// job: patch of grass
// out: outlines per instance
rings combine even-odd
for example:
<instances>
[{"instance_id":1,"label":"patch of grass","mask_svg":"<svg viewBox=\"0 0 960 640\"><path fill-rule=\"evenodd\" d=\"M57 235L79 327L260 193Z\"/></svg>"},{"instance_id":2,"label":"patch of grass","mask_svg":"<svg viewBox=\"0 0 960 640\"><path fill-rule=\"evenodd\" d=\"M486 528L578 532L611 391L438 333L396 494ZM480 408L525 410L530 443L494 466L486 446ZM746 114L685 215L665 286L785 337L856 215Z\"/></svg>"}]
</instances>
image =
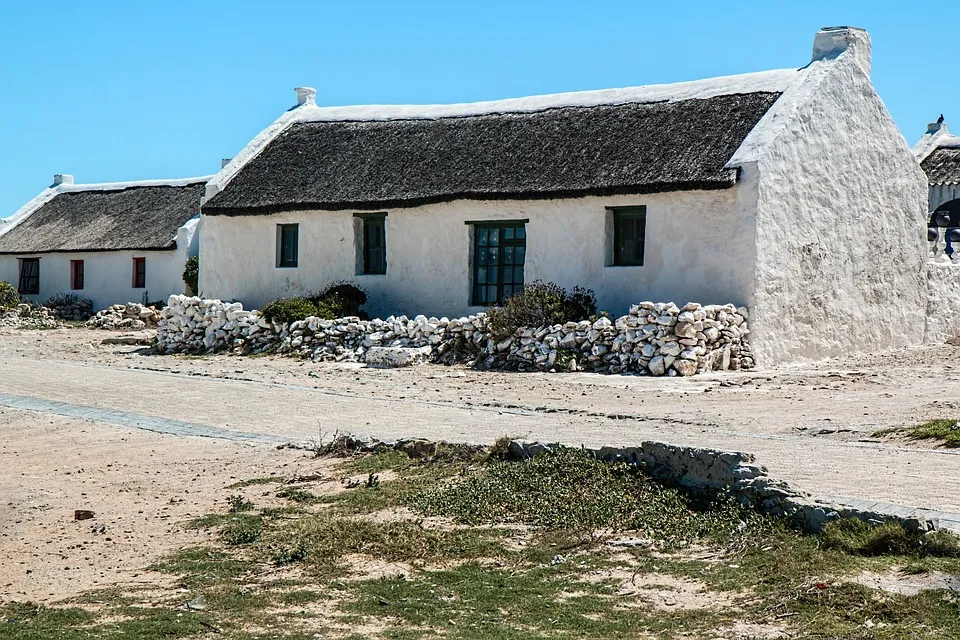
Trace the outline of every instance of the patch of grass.
<instances>
[{"instance_id":1,"label":"patch of grass","mask_svg":"<svg viewBox=\"0 0 960 640\"><path fill-rule=\"evenodd\" d=\"M883 555L960 557L960 539L944 532L935 531L925 535L921 533L907 530L899 523L872 525L857 519L850 518L829 523L824 529L822 536L824 547L835 548L852 555L876 556Z\"/></svg>"},{"instance_id":2,"label":"patch of grass","mask_svg":"<svg viewBox=\"0 0 960 640\"><path fill-rule=\"evenodd\" d=\"M277 493L277 497L283 498L301 504L310 504L318 501L318 497L314 494L300 487L289 486L282 489Z\"/></svg>"},{"instance_id":3,"label":"patch of grass","mask_svg":"<svg viewBox=\"0 0 960 640\"><path fill-rule=\"evenodd\" d=\"M255 562L239 558L232 553L204 547L194 547L181 550L162 559L149 567L152 570L179 576L182 586L189 588L201 588L209 585L235 581L255 570L257 566Z\"/></svg>"},{"instance_id":4,"label":"patch of grass","mask_svg":"<svg viewBox=\"0 0 960 640\"><path fill-rule=\"evenodd\" d=\"M437 632L457 638L538 638L673 637L673 631L709 628L718 622L719 616L707 610L695 611L657 612L630 605L635 598L616 597L616 586L603 583L590 583L580 580L575 570L560 566L515 570L471 562L452 569L420 572L414 577L407 576L361 581L352 586L354 597L344 603L343 610L354 615L353 621L387 617L399 620L412 637L428 637Z\"/></svg>"},{"instance_id":5,"label":"patch of grass","mask_svg":"<svg viewBox=\"0 0 960 640\"><path fill-rule=\"evenodd\" d=\"M254 504L250 501L246 499L241 495L231 495L228 499L230 513L237 513L254 510Z\"/></svg>"},{"instance_id":6,"label":"patch of grass","mask_svg":"<svg viewBox=\"0 0 960 640\"><path fill-rule=\"evenodd\" d=\"M728 538L746 533L747 528L753 536L770 526L770 520L729 500L698 502L682 491L665 487L655 482L633 465L601 462L588 453L577 449L560 448L520 462L496 462L440 486L428 488L411 499L410 505L425 514L445 516L467 525L490 523L522 523L549 529L566 529L578 531L611 530L635 530L642 536L658 540L667 546L675 546L706 538Z\"/></svg>"},{"instance_id":7,"label":"patch of grass","mask_svg":"<svg viewBox=\"0 0 960 640\"><path fill-rule=\"evenodd\" d=\"M239 481L226 487L228 489L233 489L244 488L250 486L279 483L283 482L283 478L276 476L265 477L255 478Z\"/></svg>"},{"instance_id":8,"label":"patch of grass","mask_svg":"<svg viewBox=\"0 0 960 640\"><path fill-rule=\"evenodd\" d=\"M348 554L363 554L383 560L415 562L478 557L491 557L504 553L499 539L504 535L502 531L491 529L459 529L448 531L426 528L420 522L400 521L377 522L367 519L338 517L325 511L303 518L282 529L271 531L269 536L265 536L261 547L276 564L285 564L302 560L319 568L335 566Z\"/></svg>"},{"instance_id":9,"label":"patch of grass","mask_svg":"<svg viewBox=\"0 0 960 640\"><path fill-rule=\"evenodd\" d=\"M911 440L935 440L939 445L951 448L960 447L960 421L943 419L930 421L917 426L889 428L877 431L872 435L876 437L891 436L899 436Z\"/></svg>"},{"instance_id":10,"label":"patch of grass","mask_svg":"<svg viewBox=\"0 0 960 640\"><path fill-rule=\"evenodd\" d=\"M233 546L240 545L251 544L259 540L264 527L263 520L260 516L240 516L232 519L223 526L220 531L220 538L225 544Z\"/></svg>"}]
</instances>

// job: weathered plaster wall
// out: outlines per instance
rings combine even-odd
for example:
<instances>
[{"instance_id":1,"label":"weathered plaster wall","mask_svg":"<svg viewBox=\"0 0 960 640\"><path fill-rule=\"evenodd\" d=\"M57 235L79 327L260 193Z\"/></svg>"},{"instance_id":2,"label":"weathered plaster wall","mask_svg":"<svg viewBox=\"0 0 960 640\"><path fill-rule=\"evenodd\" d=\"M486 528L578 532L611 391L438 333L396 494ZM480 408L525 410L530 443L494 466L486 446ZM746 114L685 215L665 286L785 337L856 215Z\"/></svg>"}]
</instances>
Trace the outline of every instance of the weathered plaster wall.
<instances>
[{"instance_id":1,"label":"weathered plaster wall","mask_svg":"<svg viewBox=\"0 0 960 640\"><path fill-rule=\"evenodd\" d=\"M74 293L93 302L94 310L104 309L110 305L141 301L145 291L150 301L165 299L173 293L184 293L182 274L188 251L179 245L175 251L124 251L40 254L23 256L7 255L0 256L0 279L17 286L19 279L18 257L40 257L40 287L38 295L24 296L30 300L41 303L57 293L66 292ZM70 260L84 260L84 290L71 291ZM133 260L134 256L146 258L146 289L133 288Z\"/></svg>"},{"instance_id":2,"label":"weathered plaster wall","mask_svg":"<svg viewBox=\"0 0 960 640\"><path fill-rule=\"evenodd\" d=\"M929 261L927 265L927 284L928 290L925 337L924 342L928 344L941 344L947 339L960 336L960 263Z\"/></svg>"},{"instance_id":3,"label":"weathered plaster wall","mask_svg":"<svg viewBox=\"0 0 960 640\"><path fill-rule=\"evenodd\" d=\"M751 344L759 366L916 344L923 339L923 323L916 311L925 307L925 217L927 209L927 179L855 57L846 52L831 62L814 62L799 92L804 101L782 126L782 131L760 152L757 227L756 289L748 303L751 313Z\"/></svg>"},{"instance_id":4,"label":"weathered plaster wall","mask_svg":"<svg viewBox=\"0 0 960 640\"><path fill-rule=\"evenodd\" d=\"M600 308L616 316L625 313L631 303L644 299L687 302L744 304L748 296L752 274L752 220L741 213L739 188L731 190L535 201L461 201L388 211L386 223L388 274L384 275L357 275L353 212L310 211L246 217L203 216L200 232L202 247L200 286L202 296L240 300L248 307L262 307L268 300L315 291L338 279L360 283L370 294L369 312L383 318L391 314L462 315L481 310L470 305L472 227L464 222L528 219L525 281L553 281L568 288L581 284L596 290ZM647 205L645 265L641 267L609 267L609 233L606 206ZM276 268L276 224L300 223L299 267Z\"/></svg>"}]
</instances>

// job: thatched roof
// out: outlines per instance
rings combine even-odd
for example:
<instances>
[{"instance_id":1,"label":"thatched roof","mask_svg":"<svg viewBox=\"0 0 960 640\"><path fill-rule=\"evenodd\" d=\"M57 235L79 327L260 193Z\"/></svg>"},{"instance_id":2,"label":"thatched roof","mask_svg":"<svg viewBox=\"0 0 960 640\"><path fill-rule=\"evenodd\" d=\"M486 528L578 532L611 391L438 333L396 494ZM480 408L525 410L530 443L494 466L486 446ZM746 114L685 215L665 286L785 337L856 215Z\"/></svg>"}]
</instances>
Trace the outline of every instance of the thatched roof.
<instances>
[{"instance_id":1,"label":"thatched roof","mask_svg":"<svg viewBox=\"0 0 960 640\"><path fill-rule=\"evenodd\" d=\"M701 98L568 106L533 111L490 113L450 117L315 121L295 121L284 128L251 159L202 208L206 215L250 215L302 209L362 209L413 206L456 199L525 199L727 188L736 184L737 168L724 166L782 91L733 92Z\"/></svg>"},{"instance_id":2,"label":"thatched roof","mask_svg":"<svg viewBox=\"0 0 960 640\"><path fill-rule=\"evenodd\" d=\"M175 237L178 229L198 213L206 177L166 184L148 183L122 183L98 185L64 185L48 189L35 200L36 208L17 215L19 222L0 237L0 253L12 254L124 250L163 250L176 248Z\"/></svg>"},{"instance_id":3,"label":"thatched roof","mask_svg":"<svg viewBox=\"0 0 960 640\"><path fill-rule=\"evenodd\" d=\"M937 147L921 161L921 166L927 176L929 184L934 185L960 184L960 147Z\"/></svg>"}]
</instances>

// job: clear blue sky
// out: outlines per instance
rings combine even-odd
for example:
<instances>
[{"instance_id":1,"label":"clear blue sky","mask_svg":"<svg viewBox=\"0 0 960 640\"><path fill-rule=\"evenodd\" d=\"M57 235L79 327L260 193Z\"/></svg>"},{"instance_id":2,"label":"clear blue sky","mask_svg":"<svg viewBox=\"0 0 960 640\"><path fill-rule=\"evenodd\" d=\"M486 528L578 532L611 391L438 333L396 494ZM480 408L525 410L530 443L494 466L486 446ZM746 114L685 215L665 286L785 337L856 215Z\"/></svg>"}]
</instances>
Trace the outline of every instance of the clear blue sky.
<instances>
[{"instance_id":1,"label":"clear blue sky","mask_svg":"<svg viewBox=\"0 0 960 640\"><path fill-rule=\"evenodd\" d=\"M216 172L221 157L229 157L295 101L294 86L315 86L319 104L462 102L546 93L660 83L802 65L809 61L813 35L820 26L845 24L867 28L873 37L873 77L877 90L911 144L942 111L960 127L960 47L956 43L960 4L952 1L743 0L734 3L711 0L592 2L568 0L455 2L369 0L362 2L286 1L175 2L56 0L44 2L5 2L0 8L0 215L8 216L52 181L52 173L74 173L78 183L191 176Z\"/></svg>"}]
</instances>

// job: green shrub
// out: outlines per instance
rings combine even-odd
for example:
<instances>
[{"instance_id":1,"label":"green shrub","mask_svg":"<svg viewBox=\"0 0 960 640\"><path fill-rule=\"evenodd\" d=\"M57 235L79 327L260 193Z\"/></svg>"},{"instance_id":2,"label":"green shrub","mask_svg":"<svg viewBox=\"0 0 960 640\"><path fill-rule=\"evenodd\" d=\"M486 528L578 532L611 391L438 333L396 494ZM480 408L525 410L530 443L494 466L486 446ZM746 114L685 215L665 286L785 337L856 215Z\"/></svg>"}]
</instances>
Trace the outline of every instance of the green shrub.
<instances>
[{"instance_id":1,"label":"green shrub","mask_svg":"<svg viewBox=\"0 0 960 640\"><path fill-rule=\"evenodd\" d=\"M330 320L350 316L356 316L366 319L367 315L361 309L367 300L367 293L361 288L348 282L338 282L332 284L322 291L309 297L310 301L316 306L319 317Z\"/></svg>"},{"instance_id":2,"label":"green shrub","mask_svg":"<svg viewBox=\"0 0 960 640\"><path fill-rule=\"evenodd\" d=\"M43 302L43 306L53 309L61 307L77 305L85 301L76 294L67 292L62 292L51 296L47 301Z\"/></svg>"},{"instance_id":3,"label":"green shrub","mask_svg":"<svg viewBox=\"0 0 960 640\"><path fill-rule=\"evenodd\" d=\"M273 301L266 305L262 311L263 316L269 321L283 323L288 323L319 315L317 307L311 300L305 298L298 297L278 300Z\"/></svg>"},{"instance_id":4,"label":"green shrub","mask_svg":"<svg viewBox=\"0 0 960 640\"><path fill-rule=\"evenodd\" d=\"M592 290L576 286L571 293L556 284L536 281L526 286L521 292L506 299L502 307L492 308L488 314L490 331L499 339L512 335L519 327L541 327L588 319L596 314L596 298Z\"/></svg>"},{"instance_id":5,"label":"green shrub","mask_svg":"<svg viewBox=\"0 0 960 640\"><path fill-rule=\"evenodd\" d=\"M0 281L0 309L7 309L16 307L21 301L20 295L15 287L9 283L4 281Z\"/></svg>"},{"instance_id":6,"label":"green shrub","mask_svg":"<svg viewBox=\"0 0 960 640\"><path fill-rule=\"evenodd\" d=\"M187 261L182 276L183 281L189 288L193 295L197 295L198 291L199 265L199 256L190 256Z\"/></svg>"}]
</instances>

